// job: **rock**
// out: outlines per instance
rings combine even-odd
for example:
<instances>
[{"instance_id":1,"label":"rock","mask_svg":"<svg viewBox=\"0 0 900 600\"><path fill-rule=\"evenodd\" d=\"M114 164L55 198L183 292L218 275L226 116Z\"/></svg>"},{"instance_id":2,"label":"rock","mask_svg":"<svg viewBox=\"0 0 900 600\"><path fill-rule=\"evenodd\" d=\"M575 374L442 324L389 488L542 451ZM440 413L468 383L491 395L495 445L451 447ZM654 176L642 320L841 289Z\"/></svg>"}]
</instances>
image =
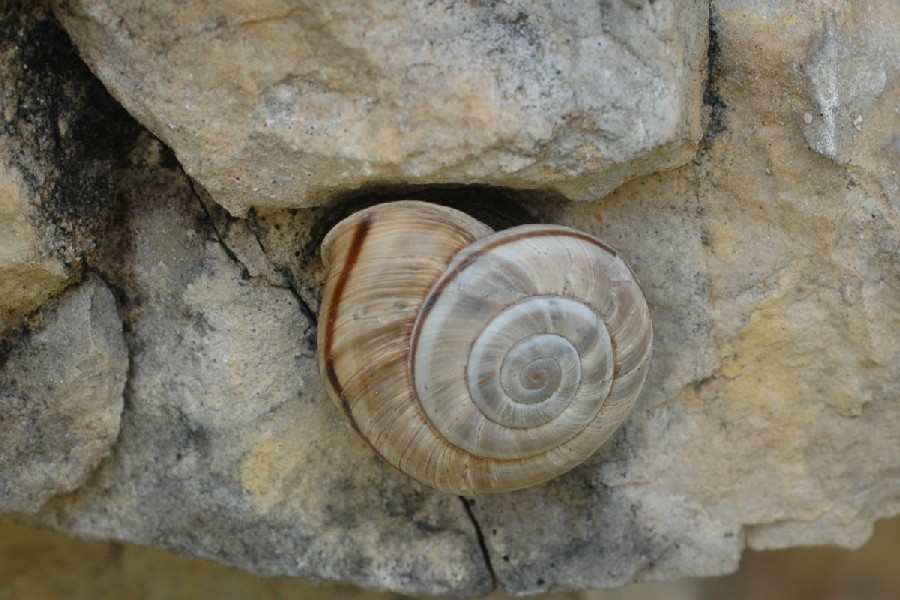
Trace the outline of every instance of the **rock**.
<instances>
[{"instance_id":1,"label":"rock","mask_svg":"<svg viewBox=\"0 0 900 600\"><path fill-rule=\"evenodd\" d=\"M293 291L254 277L221 242L189 181L157 142L147 137L131 156L136 166L120 185L128 208L121 227L97 265L122 293L131 361L128 398L116 451L87 486L48 505L38 522L84 536L116 538L206 557L264 575L277 574L353 580L365 585L419 592L479 595L491 589L491 579L468 514L458 498L437 495L410 483L375 456L358 440L323 392L314 352L315 327Z\"/></svg>"},{"instance_id":2,"label":"rock","mask_svg":"<svg viewBox=\"0 0 900 600\"><path fill-rule=\"evenodd\" d=\"M875 1L851 5L848 13L841 13L832 8L826 10L812 39L803 68L808 80L809 94L816 107L814 112L805 114L801 128L811 149L841 163L870 163L879 151L897 155L895 144L900 122L896 109L898 78L896 74L900 69L900 41L895 26L900 18L900 7L895 3Z\"/></svg>"},{"instance_id":3,"label":"rock","mask_svg":"<svg viewBox=\"0 0 900 600\"><path fill-rule=\"evenodd\" d=\"M900 408L900 252L896 200L898 75L888 57L853 63L884 74L884 84L841 94L834 115L851 114L862 106L881 126L841 133L836 154L816 151L817 102L828 43L844 49L833 56L872 56L871 48L893 46L883 33L899 25L892 9L873 3L837 10L830 4L718 0L712 4L710 78L703 93L707 128L696 159L677 168L632 179L607 197L577 204L544 189L460 188L488 206L512 198L538 221L570 225L598 235L620 251L642 282L654 320L655 352L645 391L623 429L585 465L541 487L466 502L429 491L388 467L360 441L323 393L313 343L322 269L318 241L351 200L326 207L295 209L255 208L244 218L229 217L194 186L164 146L146 134L128 157L131 167L118 185L124 205L114 234L100 237L90 263L117 292L132 360L116 450L77 491L50 499L32 522L84 536L116 538L210 558L263 575L317 576L412 593L478 595L496 584L515 594L721 574L736 568L744 547L771 548L805 544L860 545L878 518L900 513ZM125 104L168 141L215 200L235 212L265 203L246 193L247 172L222 197L215 170L245 151L294 153L277 133L248 132L249 115L280 106L256 104L262 92L309 84L307 79L235 79L242 89L199 104L217 74L245 66L229 51L253 48L256 37L294 31L303 18L276 18L256 4L239 20L208 6L185 5L168 35L155 25L164 4L120 14L72 2L58 9L98 72L112 85ZM666 14L673 4L618 3L606 16ZM346 40L355 21L336 15L318 30ZM378 189L380 199L407 193L443 196L446 186ZM343 191L357 180L321 165L315 171ZM375 47L384 23L373 18L372 41L357 41L366 52ZM458 18L487 8L447 8L449 26ZM481 78L485 62L474 61L457 72ZM434 126L433 137L451 140L459 127ZM175 119L187 101L199 109L188 121ZM370 128L385 108L372 107L376 115L353 126ZM184 51L194 39L206 44L204 54ZM265 54L276 74L286 59ZM863 32L855 42L827 32ZM248 159L246 170L262 176L266 169ZM195 84L180 67L193 60ZM634 96L652 103L655 87ZM221 111L247 101L226 120ZM150 61L173 68L145 71ZM200 148L214 157L200 164ZM509 53L524 62L521 46ZM606 167L586 162L592 174Z\"/></svg>"},{"instance_id":4,"label":"rock","mask_svg":"<svg viewBox=\"0 0 900 600\"><path fill-rule=\"evenodd\" d=\"M41 253L39 234L29 219L33 211L24 196L27 190L20 170L12 165L5 164L0 157L0 334L19 324L25 316L49 297L60 290L70 281L68 270L63 262L55 257Z\"/></svg>"},{"instance_id":5,"label":"rock","mask_svg":"<svg viewBox=\"0 0 900 600\"><path fill-rule=\"evenodd\" d=\"M92 251L116 212L114 186L118 164L136 132L135 124L115 102L78 57L64 31L49 12L46 1L24 3L4 3L0 8L0 73L0 133L0 335L19 324L25 315L77 279L80 263Z\"/></svg>"},{"instance_id":6,"label":"rock","mask_svg":"<svg viewBox=\"0 0 900 600\"><path fill-rule=\"evenodd\" d=\"M128 364L128 356L112 293L95 275L43 306L36 318L39 325L12 346L5 359L0 361L0 512L36 513L52 496L76 489L109 453L118 433Z\"/></svg>"},{"instance_id":7,"label":"rock","mask_svg":"<svg viewBox=\"0 0 900 600\"><path fill-rule=\"evenodd\" d=\"M642 283L653 315L655 351L647 388L620 435L579 470L539 488L476 500L472 507L502 587L515 594L554 589L608 587L639 581L715 575L735 570L744 546L760 549L816 544L862 545L877 519L900 513L900 436L900 278L900 242L895 209L880 183L878 163L840 166L810 151L803 137L778 124L793 122L806 97L806 75L791 66L818 31L818 22L799 27L792 4L777 5L723 1L714 12L720 53L709 93L724 107L722 131L706 143L696 164L630 182L597 204L540 206L542 220L574 225L600 235L630 261ZM899 106L895 74L879 102Z\"/></svg>"},{"instance_id":8,"label":"rock","mask_svg":"<svg viewBox=\"0 0 900 600\"><path fill-rule=\"evenodd\" d=\"M57 2L57 13L91 67L129 111L173 149L188 173L233 214L244 215L250 207L281 208L319 205L361 187L446 183L473 183L557 191L577 200L598 199L632 176L674 166L692 159L700 136L700 111L708 5L700 0L672 0L588 3L558 7L537 1L482 4L426 2L422 0L373 1L338 7L326 2L291 5L266 2L216 7L204 2L149 4L135 0L110 4L97 0Z\"/></svg>"}]
</instances>

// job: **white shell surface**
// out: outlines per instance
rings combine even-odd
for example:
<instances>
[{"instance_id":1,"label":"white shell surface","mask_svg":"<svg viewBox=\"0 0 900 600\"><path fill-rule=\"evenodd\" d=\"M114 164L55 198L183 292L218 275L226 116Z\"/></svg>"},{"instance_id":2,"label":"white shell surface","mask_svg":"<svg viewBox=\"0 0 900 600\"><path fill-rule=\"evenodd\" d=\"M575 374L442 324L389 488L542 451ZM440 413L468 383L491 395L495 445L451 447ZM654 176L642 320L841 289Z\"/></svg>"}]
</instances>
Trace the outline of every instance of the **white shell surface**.
<instances>
[{"instance_id":1,"label":"white shell surface","mask_svg":"<svg viewBox=\"0 0 900 600\"><path fill-rule=\"evenodd\" d=\"M521 459L553 451L571 461L571 453L561 447L572 442L574 449L586 446L580 435L589 429L595 442L592 453L621 422L616 413L613 422L595 422L612 388L616 353L607 322L617 329L617 343L648 350L650 334L645 305L634 302L636 283L628 267L609 248L580 232L557 226L523 226L496 233L469 246L455 257L427 300L413 335L413 380L421 406L433 424L451 443L474 455L503 460ZM635 341L626 327L637 325ZM541 460L554 460L553 456L541 456Z\"/></svg>"}]
</instances>

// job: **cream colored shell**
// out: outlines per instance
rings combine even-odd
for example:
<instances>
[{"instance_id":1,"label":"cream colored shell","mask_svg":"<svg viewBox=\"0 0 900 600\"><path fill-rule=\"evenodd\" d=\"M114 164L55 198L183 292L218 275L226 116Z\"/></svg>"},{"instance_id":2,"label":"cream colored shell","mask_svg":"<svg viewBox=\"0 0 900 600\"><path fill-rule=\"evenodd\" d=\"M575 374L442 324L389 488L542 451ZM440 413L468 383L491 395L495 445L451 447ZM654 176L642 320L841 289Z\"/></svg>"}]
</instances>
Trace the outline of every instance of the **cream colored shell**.
<instances>
[{"instance_id":1,"label":"cream colored shell","mask_svg":"<svg viewBox=\"0 0 900 600\"><path fill-rule=\"evenodd\" d=\"M528 225L497 232L456 210L423 202L401 201L375 206L354 214L337 225L325 238L322 251L328 272L321 308L318 338L320 365L328 393L356 430L385 460L409 476L447 493L470 495L514 490L544 482L582 463L606 441L625 419L645 380L653 343L648 308L635 276L616 252L597 239L573 229L550 225Z\"/></svg>"}]
</instances>

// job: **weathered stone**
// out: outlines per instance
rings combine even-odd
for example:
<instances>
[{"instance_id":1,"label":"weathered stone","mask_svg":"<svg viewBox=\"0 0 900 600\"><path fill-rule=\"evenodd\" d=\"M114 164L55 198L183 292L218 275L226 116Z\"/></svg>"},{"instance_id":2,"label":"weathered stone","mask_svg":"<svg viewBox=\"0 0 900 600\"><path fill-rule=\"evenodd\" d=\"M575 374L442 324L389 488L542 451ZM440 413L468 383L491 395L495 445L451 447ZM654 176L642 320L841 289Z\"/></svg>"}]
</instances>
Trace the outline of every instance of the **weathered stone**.
<instances>
[{"instance_id":1,"label":"weathered stone","mask_svg":"<svg viewBox=\"0 0 900 600\"><path fill-rule=\"evenodd\" d=\"M10 1L0 5L0 186L0 335L20 323L23 317L77 278L81 260L92 251L114 215L114 185L117 163L136 132L134 123L80 60L64 31L50 13L45 1L23 3Z\"/></svg>"},{"instance_id":2,"label":"weathered stone","mask_svg":"<svg viewBox=\"0 0 900 600\"><path fill-rule=\"evenodd\" d=\"M116 452L84 489L50 504L39 519L44 523L83 535L123 539L211 558L261 574L311 575L331 579L350 579L368 586L473 596L488 591L492 583L471 522L459 498L440 496L409 483L371 453L353 434L324 395L315 360L314 328L293 292L250 276L221 243L188 180L178 168L165 166L166 153L149 137L131 156L139 164L120 186L128 206L118 237L109 241L108 255L97 264L122 292L132 362L126 407Z\"/></svg>"},{"instance_id":3,"label":"weathered stone","mask_svg":"<svg viewBox=\"0 0 900 600\"><path fill-rule=\"evenodd\" d=\"M871 164L848 168L826 161L806 148L804 139L776 124L792 122L807 92L803 73L790 68L805 40L793 40L795 21L754 2L731 3L716 12L720 53L712 91L725 109L725 127L709 142L695 165L630 182L597 205L542 206L542 220L571 224L599 234L630 260L643 284L655 324L655 353L646 391L621 434L588 465L539 489L477 500L473 507L502 586L514 592L620 585L632 580L654 580L723 573L735 569L743 547L772 548L811 544L858 546L868 538L874 520L900 512L900 435L900 278L900 237L895 213ZM759 40L774 40L763 53L758 50ZM900 106L897 95L880 101ZM772 97L773 88L788 96Z\"/></svg>"},{"instance_id":4,"label":"weathered stone","mask_svg":"<svg viewBox=\"0 0 900 600\"><path fill-rule=\"evenodd\" d=\"M839 162L871 165L879 151L898 152L895 145L900 125L900 116L896 109L897 89L900 84L900 38L897 34L896 24L900 19L900 5L894 2L871 0L848 5L844 11L834 6L820 7L815 16L818 27L810 42L808 54L802 68L808 79L810 95L817 109L811 113L804 113L801 127L811 149Z\"/></svg>"},{"instance_id":5,"label":"weathered stone","mask_svg":"<svg viewBox=\"0 0 900 600\"><path fill-rule=\"evenodd\" d=\"M24 316L53 294L57 292L69 282L69 273L62 261L52 256L45 255L41 252L39 235L29 219L33 211L23 196L27 190L19 170L10 164L6 164L0 156L0 334L19 323Z\"/></svg>"},{"instance_id":6,"label":"weathered stone","mask_svg":"<svg viewBox=\"0 0 900 600\"><path fill-rule=\"evenodd\" d=\"M555 190L580 201L599 198L630 177L690 161L700 136L700 111L708 3L698 0L678 0L553 4L535 1L480 4L410 0L374 1L338 6L328 2L291 3L266 1L227 5L205 3L74 0L58 3L57 14L75 40L86 61L133 115L173 148L188 173L234 214L244 214L251 207L295 207L322 204L339 193L363 187L417 183L475 183Z\"/></svg>"},{"instance_id":7,"label":"weathered stone","mask_svg":"<svg viewBox=\"0 0 900 600\"><path fill-rule=\"evenodd\" d=\"M477 594L492 585L478 533L500 586L517 593L723 573L735 568L744 547L767 548L812 543L861 544L875 519L900 512L900 414L896 400L900 395L900 242L896 207L897 123L897 69L884 67L884 85L844 96L837 115L865 107L884 125L842 137L835 157L814 151L805 116L815 126L823 40L828 32L887 31L899 22L885 5L714 1L706 134L699 156L688 166L631 180L605 199L574 204L557 196L495 188L482 204L502 195L517 197L538 221L568 224L599 235L622 253L642 282L654 318L655 356L645 391L621 433L588 463L544 487L462 503L424 489L386 466L358 439L324 395L315 362L314 323L321 278L318 242L343 205L318 209L250 211L246 220L232 218L199 195L162 146L146 138L130 157L135 166L120 187L128 206L116 235L102 239L104 254L97 267L122 297L122 313L133 358L121 433L113 455L76 493L49 501L38 522L83 535L124 539L204 556L262 574L312 575L413 592ZM219 44L231 23L214 19L220 9L205 7L184 17L209 27L179 38L139 37L167 5L155 4L135 23L95 9L79 23L74 8L61 9L72 26L110 35L81 41L100 72L112 69L99 50L126 41L139 56L116 68L130 82L142 77L146 55L179 66L188 36ZM223 51L196 63L198 86L176 78L168 82L186 95L166 94L161 101L175 116L232 56ZM213 154L246 133L246 122L225 123L207 103ZM193 121L166 134L200 179L199 144L178 146L200 127ZM280 30L297 19L264 19L232 27L251 49L253 36ZM123 92L124 101L144 118L155 110ZM167 82L149 79L143 93L152 95ZM870 39L858 51L894 42ZM347 180L323 170L339 190ZM435 137L456 135L446 126L434 128ZM431 187L414 191L435 196L447 190ZM850 38L829 42L850 48Z\"/></svg>"},{"instance_id":8,"label":"weathered stone","mask_svg":"<svg viewBox=\"0 0 900 600\"><path fill-rule=\"evenodd\" d=\"M115 600L125 593L132 597L178 600L219 600L237 598L328 598L332 600L401 600L401 596L390 592L366 591L347 585L280 577L261 578L205 561L117 542L86 541L53 532L27 528L0 521L0 597L34 600L57 600L64 589L67 600ZM618 590L589 590L539 595L540 600L701 600L724 597L733 600L796 600L799 590L821 597L861 597L873 600L894 600L900 593L900 578L894 558L900 535L900 517L876 523L874 536L862 549L853 552L833 547L799 548L778 551L750 552L742 559L741 569L734 575L709 579L685 579L675 582L634 584ZM508 600L511 596L495 591L484 600Z\"/></svg>"},{"instance_id":9,"label":"weathered stone","mask_svg":"<svg viewBox=\"0 0 900 600\"><path fill-rule=\"evenodd\" d=\"M76 489L109 452L118 434L128 362L128 357L112 293L95 275L46 304L36 317L37 326L16 343L0 366L0 513L9 512L35 513L53 496Z\"/></svg>"},{"instance_id":10,"label":"weathered stone","mask_svg":"<svg viewBox=\"0 0 900 600\"><path fill-rule=\"evenodd\" d=\"M554 482L534 490L478 499L470 506L480 526L500 585L517 594L551 589L619 586L631 581L721 574L735 569L744 547L769 548L811 543L857 546L867 538L874 520L900 512L900 491L892 475L900 465L899 415L894 401L900 394L900 283L896 276L900 238L879 165L870 161L848 170L813 154L795 128L793 136L776 124L791 122L808 100L808 78L790 65L804 55L820 25L809 20L798 22L787 4L772 18L773 5L729 3L717 9L716 70L707 93L712 112L708 139L696 164L635 180L598 203L526 202L539 222L562 222L597 234L621 251L640 277L653 312L655 336L654 362L643 399L619 436L587 465ZM269 257L299 282L320 281L315 211L263 212L251 219ZM770 52L757 51L762 38Z\"/></svg>"}]
</instances>

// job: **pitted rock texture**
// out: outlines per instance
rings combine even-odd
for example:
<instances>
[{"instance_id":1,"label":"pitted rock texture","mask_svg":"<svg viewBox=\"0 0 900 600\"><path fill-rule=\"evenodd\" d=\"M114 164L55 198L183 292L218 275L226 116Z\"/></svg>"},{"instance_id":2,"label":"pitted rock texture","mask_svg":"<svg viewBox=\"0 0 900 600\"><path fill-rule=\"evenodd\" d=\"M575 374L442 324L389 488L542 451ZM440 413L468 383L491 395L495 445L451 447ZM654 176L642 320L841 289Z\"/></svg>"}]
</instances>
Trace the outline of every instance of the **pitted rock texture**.
<instances>
[{"instance_id":1,"label":"pitted rock texture","mask_svg":"<svg viewBox=\"0 0 900 600\"><path fill-rule=\"evenodd\" d=\"M57 14L75 40L85 60L132 114L172 148L187 171L233 214L244 214L251 207L295 207L321 205L338 194L362 187L419 183L477 183L558 191L576 200L596 200L632 176L690 161L700 137L700 103L705 61L707 1L679 0L552 4L538 1L475 3L398 0L355 3L259 1L228 5L207 3L74 0L57 3Z\"/></svg>"},{"instance_id":2,"label":"pitted rock texture","mask_svg":"<svg viewBox=\"0 0 900 600\"><path fill-rule=\"evenodd\" d=\"M79 488L102 459L108 456L118 434L128 362L127 352L112 293L95 275L44 305L35 318L37 325L12 345L6 357L0 357L0 512L36 513L50 497Z\"/></svg>"},{"instance_id":3,"label":"pitted rock texture","mask_svg":"<svg viewBox=\"0 0 900 600\"><path fill-rule=\"evenodd\" d=\"M52 16L46 2L6 2L0 5L0 186L0 336L19 325L25 316L66 286L77 281L82 259L91 253L115 214L114 185L118 162L136 132L135 124L82 63L58 22Z\"/></svg>"}]
</instances>

